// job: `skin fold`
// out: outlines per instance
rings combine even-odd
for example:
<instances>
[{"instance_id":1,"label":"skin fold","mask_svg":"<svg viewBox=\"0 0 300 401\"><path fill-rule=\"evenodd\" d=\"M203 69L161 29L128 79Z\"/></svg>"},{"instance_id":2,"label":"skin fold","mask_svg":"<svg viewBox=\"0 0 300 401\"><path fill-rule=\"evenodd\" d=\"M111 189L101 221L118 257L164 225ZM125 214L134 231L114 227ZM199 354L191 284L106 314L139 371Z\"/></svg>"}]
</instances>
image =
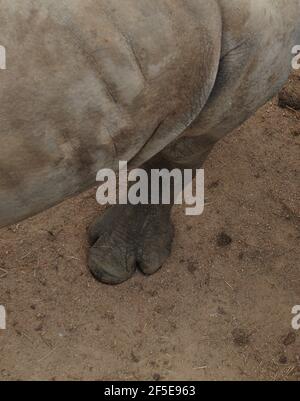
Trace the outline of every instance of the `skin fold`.
<instances>
[{"instance_id":1,"label":"skin fold","mask_svg":"<svg viewBox=\"0 0 300 401\"><path fill-rule=\"evenodd\" d=\"M287 79L291 69L292 48L300 42L300 0L84 0L44 1L32 0L0 0L0 44L7 49L7 70L0 70L0 227L12 224L42 211L94 185L97 171L103 168L117 169L119 160L128 160L130 167L161 168L200 168L216 142L244 122L261 106L277 93ZM117 284L130 278L138 266L148 275L158 270L170 253L173 233L170 217L171 206L115 206L92 225L90 231L91 249L89 263L92 273L103 282Z\"/></svg>"}]
</instances>

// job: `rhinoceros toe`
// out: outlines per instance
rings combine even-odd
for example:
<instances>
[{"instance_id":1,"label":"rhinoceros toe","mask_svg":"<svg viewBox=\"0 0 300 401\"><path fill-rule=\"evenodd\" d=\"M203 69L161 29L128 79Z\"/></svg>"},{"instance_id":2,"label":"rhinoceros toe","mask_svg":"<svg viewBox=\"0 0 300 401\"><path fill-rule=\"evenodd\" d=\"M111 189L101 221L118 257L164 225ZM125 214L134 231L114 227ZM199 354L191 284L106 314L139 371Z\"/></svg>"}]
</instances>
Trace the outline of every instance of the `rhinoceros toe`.
<instances>
[{"instance_id":1,"label":"rhinoceros toe","mask_svg":"<svg viewBox=\"0 0 300 401\"><path fill-rule=\"evenodd\" d=\"M114 285L123 283L132 277L138 268L146 275L151 275L158 271L170 255L174 234L173 226L170 217L170 209L168 206L156 205L139 205L137 206L127 205L113 207L109 209L99 218L93 223L89 229L89 240L92 247L90 251L88 263L93 276L98 280L106 284Z\"/></svg>"}]
</instances>

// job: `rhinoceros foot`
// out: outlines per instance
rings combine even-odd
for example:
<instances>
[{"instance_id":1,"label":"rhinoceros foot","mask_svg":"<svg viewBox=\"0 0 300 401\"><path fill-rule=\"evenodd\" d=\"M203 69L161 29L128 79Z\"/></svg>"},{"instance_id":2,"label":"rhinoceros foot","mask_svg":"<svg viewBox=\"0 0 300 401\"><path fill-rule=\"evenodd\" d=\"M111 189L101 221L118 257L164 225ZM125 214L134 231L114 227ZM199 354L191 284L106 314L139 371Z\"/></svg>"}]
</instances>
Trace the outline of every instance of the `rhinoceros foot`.
<instances>
[{"instance_id":1,"label":"rhinoceros foot","mask_svg":"<svg viewBox=\"0 0 300 401\"><path fill-rule=\"evenodd\" d=\"M104 283L115 285L123 283L132 277L138 268L146 275L151 275L158 271L170 255L174 234L173 226L170 217L171 208L169 206L153 205L140 205L136 206L126 205L119 205L109 209L99 218L92 224L89 230L89 239L92 246L89 256L89 267L95 278Z\"/></svg>"}]
</instances>

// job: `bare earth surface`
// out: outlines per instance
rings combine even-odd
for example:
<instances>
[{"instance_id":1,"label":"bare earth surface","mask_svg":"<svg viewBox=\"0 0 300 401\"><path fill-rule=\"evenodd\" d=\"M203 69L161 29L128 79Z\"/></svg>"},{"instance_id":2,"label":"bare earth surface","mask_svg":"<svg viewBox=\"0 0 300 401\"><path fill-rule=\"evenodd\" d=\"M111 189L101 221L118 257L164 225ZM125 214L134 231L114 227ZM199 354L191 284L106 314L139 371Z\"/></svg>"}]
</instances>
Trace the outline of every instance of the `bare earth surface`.
<instances>
[{"instance_id":1,"label":"bare earth surface","mask_svg":"<svg viewBox=\"0 0 300 401\"><path fill-rule=\"evenodd\" d=\"M228 380L300 380L300 332L293 331L291 325L293 305L300 305L299 159L300 141L300 112L279 109L276 99L261 110L240 129L229 136L217 146L206 165L206 193L207 203L204 215L199 217L185 217L183 207L174 209L176 237L172 256L160 272L149 279L138 273L134 279L119 287L109 287L95 282L86 268L86 227L101 211L95 200L95 190L86 193L26 222L0 232L0 305L4 305L8 312L7 331L0 331L0 380L107 380L163 379Z\"/></svg>"}]
</instances>

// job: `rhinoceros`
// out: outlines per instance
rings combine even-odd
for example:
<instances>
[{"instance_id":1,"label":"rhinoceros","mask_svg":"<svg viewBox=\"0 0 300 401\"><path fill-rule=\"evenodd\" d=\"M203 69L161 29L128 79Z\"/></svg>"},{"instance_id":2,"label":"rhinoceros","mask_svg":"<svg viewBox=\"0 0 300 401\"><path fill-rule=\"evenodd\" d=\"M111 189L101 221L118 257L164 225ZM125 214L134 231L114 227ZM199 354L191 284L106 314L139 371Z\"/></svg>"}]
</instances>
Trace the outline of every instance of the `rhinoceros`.
<instances>
[{"instance_id":1,"label":"rhinoceros","mask_svg":"<svg viewBox=\"0 0 300 401\"><path fill-rule=\"evenodd\" d=\"M127 160L130 166L143 166L147 168L200 168L216 142L240 125L280 90L290 73L293 47L300 43L300 0L21 0L0 0L0 45L6 49L6 69L0 70L0 139L0 227L10 225L42 211L94 185L97 171L103 168L117 169L119 160ZM91 246L89 257L89 267L94 276L104 283L118 284L131 278L138 266L147 276L161 268L171 251L173 229L170 217L171 205L115 205L98 219L89 230Z\"/></svg>"}]
</instances>

